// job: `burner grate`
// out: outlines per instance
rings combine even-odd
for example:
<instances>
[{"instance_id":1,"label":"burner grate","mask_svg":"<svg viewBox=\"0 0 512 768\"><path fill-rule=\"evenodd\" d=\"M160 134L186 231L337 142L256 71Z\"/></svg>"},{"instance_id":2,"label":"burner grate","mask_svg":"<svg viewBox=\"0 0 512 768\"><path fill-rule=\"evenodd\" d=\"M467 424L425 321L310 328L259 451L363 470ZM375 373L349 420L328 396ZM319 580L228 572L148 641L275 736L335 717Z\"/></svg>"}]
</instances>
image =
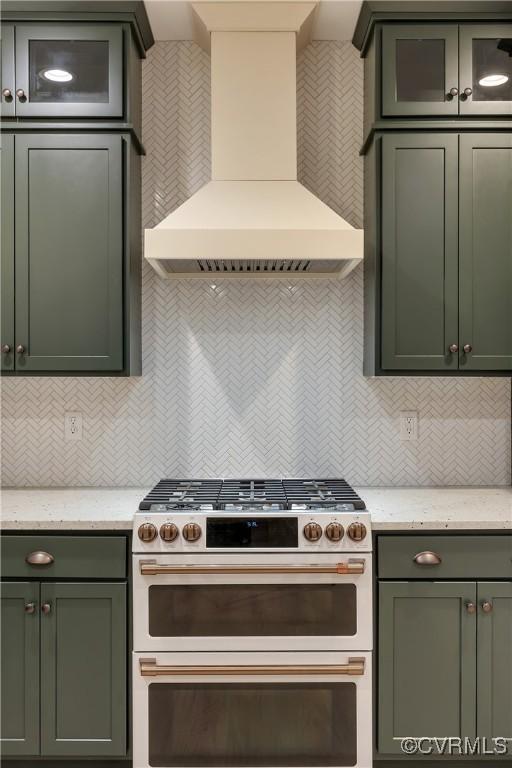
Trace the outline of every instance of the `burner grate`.
<instances>
[{"instance_id":1,"label":"burner grate","mask_svg":"<svg viewBox=\"0 0 512 768\"><path fill-rule=\"evenodd\" d=\"M287 501L282 482L281 480L263 479L228 479L223 481L222 488L219 498L219 503L223 506L228 505L249 506L259 506L267 504L276 504L286 509Z\"/></svg>"},{"instance_id":2,"label":"burner grate","mask_svg":"<svg viewBox=\"0 0 512 768\"><path fill-rule=\"evenodd\" d=\"M355 509L366 509L363 501L345 480L339 479L324 479L288 480L284 479L283 484L289 506L296 504L327 506L331 504L353 504Z\"/></svg>"},{"instance_id":3,"label":"burner grate","mask_svg":"<svg viewBox=\"0 0 512 768\"><path fill-rule=\"evenodd\" d=\"M165 505L176 510L185 510L209 504L213 509L224 509L228 507L244 506L258 507L274 505L277 509L291 509L293 505L304 505L320 507L326 507L337 504L352 504L355 509L365 509L365 504L344 479L252 479L209 479L205 480L173 479L162 479L138 506L141 511L149 510L152 505Z\"/></svg>"},{"instance_id":4,"label":"burner grate","mask_svg":"<svg viewBox=\"0 0 512 768\"><path fill-rule=\"evenodd\" d=\"M196 507L202 504L216 505L222 485L222 480L200 480L164 479L159 482L142 501L139 506L140 511L149 510L152 504L163 504L174 505L178 508Z\"/></svg>"}]
</instances>

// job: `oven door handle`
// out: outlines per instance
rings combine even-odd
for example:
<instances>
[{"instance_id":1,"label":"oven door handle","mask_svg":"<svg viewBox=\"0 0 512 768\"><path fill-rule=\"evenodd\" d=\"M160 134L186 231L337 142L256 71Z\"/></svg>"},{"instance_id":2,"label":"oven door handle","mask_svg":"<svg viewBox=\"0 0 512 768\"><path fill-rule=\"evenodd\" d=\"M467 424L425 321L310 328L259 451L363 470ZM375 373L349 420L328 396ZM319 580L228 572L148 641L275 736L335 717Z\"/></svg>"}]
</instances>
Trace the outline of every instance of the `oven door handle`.
<instances>
[{"instance_id":1,"label":"oven door handle","mask_svg":"<svg viewBox=\"0 0 512 768\"><path fill-rule=\"evenodd\" d=\"M248 565L175 565L159 563L155 560L140 560L140 575L164 575L169 574L179 575L212 574L325 574L351 575L364 574L365 570L365 559L351 559L346 562L342 562L332 565L317 565L305 566L283 565L266 565L262 566Z\"/></svg>"},{"instance_id":2,"label":"oven door handle","mask_svg":"<svg viewBox=\"0 0 512 768\"><path fill-rule=\"evenodd\" d=\"M313 665L179 665L158 665L155 658L141 658L139 662L140 674L144 677L169 676L265 676L311 676L315 675L342 676L363 676L365 671L365 659L358 657L348 658L348 663L336 665L319 664Z\"/></svg>"}]
</instances>

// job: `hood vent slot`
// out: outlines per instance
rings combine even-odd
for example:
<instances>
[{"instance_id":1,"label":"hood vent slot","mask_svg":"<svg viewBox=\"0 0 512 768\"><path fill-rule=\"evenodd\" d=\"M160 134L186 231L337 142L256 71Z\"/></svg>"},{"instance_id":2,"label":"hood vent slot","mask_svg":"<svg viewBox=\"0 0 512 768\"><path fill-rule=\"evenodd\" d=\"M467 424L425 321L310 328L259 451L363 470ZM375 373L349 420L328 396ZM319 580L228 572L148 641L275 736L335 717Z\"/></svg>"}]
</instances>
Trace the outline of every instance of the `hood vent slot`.
<instances>
[{"instance_id":1,"label":"hood vent slot","mask_svg":"<svg viewBox=\"0 0 512 768\"><path fill-rule=\"evenodd\" d=\"M312 262L301 260L224 260L220 261L206 259L197 261L200 271L208 273L236 273L245 272L249 273L260 272L271 272L269 273L282 272L290 273L297 272L307 272L310 268Z\"/></svg>"}]
</instances>

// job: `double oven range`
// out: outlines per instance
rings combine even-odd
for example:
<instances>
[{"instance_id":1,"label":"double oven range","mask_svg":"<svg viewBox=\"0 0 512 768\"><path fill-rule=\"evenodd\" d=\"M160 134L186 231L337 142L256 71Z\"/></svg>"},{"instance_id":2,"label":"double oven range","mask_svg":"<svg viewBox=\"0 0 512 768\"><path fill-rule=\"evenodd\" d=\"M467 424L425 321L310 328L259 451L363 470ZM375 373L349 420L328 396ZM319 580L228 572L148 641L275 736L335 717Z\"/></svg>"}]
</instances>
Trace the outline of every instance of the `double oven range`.
<instances>
[{"instance_id":1,"label":"double oven range","mask_svg":"<svg viewBox=\"0 0 512 768\"><path fill-rule=\"evenodd\" d=\"M372 761L371 651L372 647L372 541L369 515L360 497L342 480L164 480L144 499L135 517L133 543L134 620L133 686L134 768L303 768L370 768Z\"/></svg>"}]
</instances>

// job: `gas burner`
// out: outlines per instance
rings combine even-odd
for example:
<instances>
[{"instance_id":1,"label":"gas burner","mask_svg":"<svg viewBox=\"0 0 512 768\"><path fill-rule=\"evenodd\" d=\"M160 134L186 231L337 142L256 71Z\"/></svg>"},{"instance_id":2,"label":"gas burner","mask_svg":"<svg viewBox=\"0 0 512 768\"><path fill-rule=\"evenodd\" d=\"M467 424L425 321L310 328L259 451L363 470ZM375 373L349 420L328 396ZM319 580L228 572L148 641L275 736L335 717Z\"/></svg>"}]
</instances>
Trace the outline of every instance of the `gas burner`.
<instances>
[{"instance_id":1,"label":"gas burner","mask_svg":"<svg viewBox=\"0 0 512 768\"><path fill-rule=\"evenodd\" d=\"M289 506L294 509L296 505L304 505L308 508L333 508L341 504L340 511L365 510L365 504L351 487L342 479L324 479L290 480L284 479L283 484ZM348 509L343 509L344 505L348 505Z\"/></svg>"},{"instance_id":2,"label":"gas burner","mask_svg":"<svg viewBox=\"0 0 512 768\"><path fill-rule=\"evenodd\" d=\"M176 512L203 512L212 511L214 508L212 504L200 504L196 502L171 502L169 503L150 504L149 511L153 512L162 513L175 511Z\"/></svg>"},{"instance_id":3,"label":"gas burner","mask_svg":"<svg viewBox=\"0 0 512 768\"><path fill-rule=\"evenodd\" d=\"M270 513L286 511L282 504L279 504L267 502L259 502L258 501L251 503L238 502L225 504L222 511L233 513L240 513L249 514L252 512L268 512Z\"/></svg>"},{"instance_id":4,"label":"gas burner","mask_svg":"<svg viewBox=\"0 0 512 768\"><path fill-rule=\"evenodd\" d=\"M222 480L198 480L164 479L158 483L139 505L141 511L150 510L154 505L163 506L162 511L169 509L180 509L184 510L199 509L204 505L216 506L222 484Z\"/></svg>"},{"instance_id":5,"label":"gas burner","mask_svg":"<svg viewBox=\"0 0 512 768\"><path fill-rule=\"evenodd\" d=\"M275 505L277 509L287 507L286 498L281 480L270 480L234 479L223 481L222 488L219 497L219 504L224 508L241 506L242 507L260 508L268 506Z\"/></svg>"},{"instance_id":6,"label":"gas burner","mask_svg":"<svg viewBox=\"0 0 512 768\"><path fill-rule=\"evenodd\" d=\"M297 511L316 510L320 509L327 510L338 513L352 512L356 510L356 507L354 503L343 503L337 502L333 499L327 501L306 503L291 503L291 510Z\"/></svg>"}]
</instances>

